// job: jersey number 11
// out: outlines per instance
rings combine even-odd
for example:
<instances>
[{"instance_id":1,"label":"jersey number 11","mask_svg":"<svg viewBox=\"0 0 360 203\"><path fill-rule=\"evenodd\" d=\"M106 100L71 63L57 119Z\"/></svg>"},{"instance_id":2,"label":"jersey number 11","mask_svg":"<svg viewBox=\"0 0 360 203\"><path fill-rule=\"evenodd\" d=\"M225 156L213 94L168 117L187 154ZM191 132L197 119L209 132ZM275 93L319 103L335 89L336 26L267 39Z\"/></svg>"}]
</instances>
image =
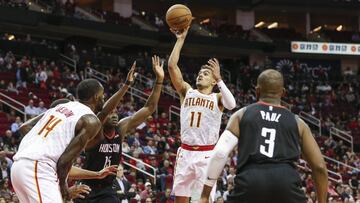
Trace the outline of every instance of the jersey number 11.
<instances>
[{"instance_id":1,"label":"jersey number 11","mask_svg":"<svg viewBox=\"0 0 360 203\"><path fill-rule=\"evenodd\" d=\"M200 127L200 123L202 114L201 112L197 112L197 116L196 127L198 128ZM195 117L194 119L195 115L195 112L191 112L191 116L190 127L194 127L194 123Z\"/></svg>"}]
</instances>

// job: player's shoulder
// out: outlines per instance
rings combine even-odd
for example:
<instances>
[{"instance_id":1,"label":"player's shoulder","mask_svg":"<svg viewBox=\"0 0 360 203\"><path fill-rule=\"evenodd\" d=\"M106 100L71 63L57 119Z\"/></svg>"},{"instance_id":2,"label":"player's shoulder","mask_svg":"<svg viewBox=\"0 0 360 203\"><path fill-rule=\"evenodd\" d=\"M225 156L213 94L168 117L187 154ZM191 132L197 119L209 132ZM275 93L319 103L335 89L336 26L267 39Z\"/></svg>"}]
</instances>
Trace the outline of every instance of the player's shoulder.
<instances>
[{"instance_id":1,"label":"player's shoulder","mask_svg":"<svg viewBox=\"0 0 360 203\"><path fill-rule=\"evenodd\" d=\"M102 126L100 121L96 115L94 114L85 114L81 116L79 120L77 125L79 126L79 125L83 127L94 128L101 128L101 126Z\"/></svg>"}]
</instances>

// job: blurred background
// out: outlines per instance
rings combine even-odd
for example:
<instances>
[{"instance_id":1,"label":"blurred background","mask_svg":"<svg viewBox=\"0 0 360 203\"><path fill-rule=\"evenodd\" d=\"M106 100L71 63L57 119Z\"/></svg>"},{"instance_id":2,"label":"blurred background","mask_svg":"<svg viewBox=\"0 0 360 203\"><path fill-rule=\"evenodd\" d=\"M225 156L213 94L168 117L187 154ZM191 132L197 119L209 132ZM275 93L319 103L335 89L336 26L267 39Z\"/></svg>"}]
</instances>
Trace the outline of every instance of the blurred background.
<instances>
[{"instance_id":1,"label":"blurred background","mask_svg":"<svg viewBox=\"0 0 360 203\"><path fill-rule=\"evenodd\" d=\"M158 53L166 63L176 39L165 22L166 11L172 5L178 3L185 4L191 9L194 19L183 49L180 65L185 80L193 85L199 68L211 57L216 57L220 60L223 78L237 100L237 109L256 101L254 88L258 74L264 69L273 68L282 72L285 76L287 92L282 104L299 115L309 124L326 160L330 179L329 202L360 202L359 176L360 172L360 56L360 0L304 0L300 1L274 0L121 0L0 0L0 145L1 173L0 202L19 202L11 186L10 171L12 160L8 152L16 152L21 137L17 131L22 122L45 111L53 100L64 97L73 99L78 81L91 77L100 80L105 86L107 98L116 92L124 81L129 68L136 59L139 73L136 83L130 90L117 110L120 117L131 115L143 105L152 89L154 78L151 66L151 56ZM122 144L123 153L124 177L132 184L127 202L173 202L171 191L176 151L180 144L179 125L179 100L166 74L165 85L157 112L129 135ZM234 149L218 182L217 202L223 202L233 187L237 153ZM302 186L310 203L316 203L314 184L308 166L303 160L298 165L302 180ZM222 130L226 125L228 116L233 112L224 112ZM79 157L75 165L82 166L83 158Z\"/></svg>"}]
</instances>

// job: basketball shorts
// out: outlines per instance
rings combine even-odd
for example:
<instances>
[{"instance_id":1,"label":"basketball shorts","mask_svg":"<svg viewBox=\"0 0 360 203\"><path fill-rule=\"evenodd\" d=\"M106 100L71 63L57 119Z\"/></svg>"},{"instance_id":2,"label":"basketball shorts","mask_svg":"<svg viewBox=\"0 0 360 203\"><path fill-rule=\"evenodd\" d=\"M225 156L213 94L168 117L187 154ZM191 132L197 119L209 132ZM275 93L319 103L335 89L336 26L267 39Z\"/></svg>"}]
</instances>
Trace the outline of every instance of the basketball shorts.
<instances>
[{"instance_id":1,"label":"basketball shorts","mask_svg":"<svg viewBox=\"0 0 360 203\"><path fill-rule=\"evenodd\" d=\"M239 173L238 171L234 181L235 185L234 189L228 197L227 202L232 203L282 203L306 203L306 198L302 189L300 176L294 167L286 163L267 163L265 164L253 164L244 166Z\"/></svg>"},{"instance_id":2,"label":"basketball shorts","mask_svg":"<svg viewBox=\"0 0 360 203\"><path fill-rule=\"evenodd\" d=\"M174 173L173 194L177 196L191 197L192 202L197 200L200 198L204 183L206 179L208 163L212 154L213 150L205 151L195 151L189 150L179 147L177 154L175 169ZM216 187L215 185L212 190L211 195L212 199L216 198L215 197Z\"/></svg>"},{"instance_id":3,"label":"basketball shorts","mask_svg":"<svg viewBox=\"0 0 360 203\"><path fill-rule=\"evenodd\" d=\"M63 201L59 187L58 180L56 172L48 163L35 161L26 159L21 159L14 162L11 169L11 174L12 184L17 195L21 203L62 203Z\"/></svg>"}]
</instances>

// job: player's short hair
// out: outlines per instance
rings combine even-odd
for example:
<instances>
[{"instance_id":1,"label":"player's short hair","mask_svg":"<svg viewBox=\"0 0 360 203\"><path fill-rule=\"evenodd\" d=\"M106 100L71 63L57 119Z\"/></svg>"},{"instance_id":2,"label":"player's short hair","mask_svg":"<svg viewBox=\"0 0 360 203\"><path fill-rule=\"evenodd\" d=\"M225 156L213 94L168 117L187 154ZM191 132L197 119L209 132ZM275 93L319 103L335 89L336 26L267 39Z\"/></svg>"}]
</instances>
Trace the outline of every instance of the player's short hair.
<instances>
[{"instance_id":1,"label":"player's short hair","mask_svg":"<svg viewBox=\"0 0 360 203\"><path fill-rule=\"evenodd\" d=\"M62 98L64 99L58 99L52 102L50 106L50 108L54 108L56 106L60 104L62 104L70 102L70 100L68 99Z\"/></svg>"},{"instance_id":2,"label":"player's short hair","mask_svg":"<svg viewBox=\"0 0 360 203\"><path fill-rule=\"evenodd\" d=\"M204 65L203 64L200 68L200 70L203 69L209 69L208 66Z\"/></svg>"},{"instance_id":3,"label":"player's short hair","mask_svg":"<svg viewBox=\"0 0 360 203\"><path fill-rule=\"evenodd\" d=\"M87 101L96 94L97 94L99 90L100 92L101 86L100 82L95 79L88 79L81 81L77 86L77 96L80 101Z\"/></svg>"}]
</instances>

